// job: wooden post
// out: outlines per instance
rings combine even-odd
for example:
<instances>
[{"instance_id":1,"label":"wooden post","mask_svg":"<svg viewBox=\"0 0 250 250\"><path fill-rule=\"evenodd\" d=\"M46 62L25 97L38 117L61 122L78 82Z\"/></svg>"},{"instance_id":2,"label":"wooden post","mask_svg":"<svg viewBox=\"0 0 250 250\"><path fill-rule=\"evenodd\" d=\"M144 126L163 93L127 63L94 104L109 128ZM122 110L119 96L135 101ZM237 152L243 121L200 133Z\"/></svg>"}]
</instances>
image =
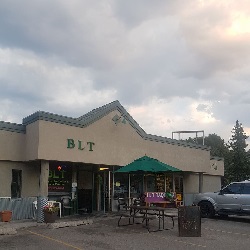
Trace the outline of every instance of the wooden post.
<instances>
[{"instance_id":1,"label":"wooden post","mask_svg":"<svg viewBox=\"0 0 250 250\"><path fill-rule=\"evenodd\" d=\"M175 176L173 172L172 177L172 192L175 192Z\"/></svg>"},{"instance_id":2,"label":"wooden post","mask_svg":"<svg viewBox=\"0 0 250 250\"><path fill-rule=\"evenodd\" d=\"M131 190L130 185L131 185L131 181L130 177L131 177L129 172L128 177L128 205L132 205L130 203L131 194Z\"/></svg>"}]
</instances>

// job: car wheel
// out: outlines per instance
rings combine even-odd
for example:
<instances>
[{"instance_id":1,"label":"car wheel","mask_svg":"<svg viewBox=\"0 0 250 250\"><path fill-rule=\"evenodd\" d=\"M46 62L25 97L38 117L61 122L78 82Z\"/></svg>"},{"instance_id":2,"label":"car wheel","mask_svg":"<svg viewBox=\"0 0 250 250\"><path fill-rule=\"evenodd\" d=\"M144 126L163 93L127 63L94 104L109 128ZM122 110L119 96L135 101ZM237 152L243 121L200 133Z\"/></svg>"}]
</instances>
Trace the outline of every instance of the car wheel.
<instances>
[{"instance_id":1,"label":"car wheel","mask_svg":"<svg viewBox=\"0 0 250 250\"><path fill-rule=\"evenodd\" d=\"M210 202L206 201L202 201L204 202L200 202L199 204L201 212L201 217L206 218L211 218L215 215L215 211L213 206Z\"/></svg>"}]
</instances>

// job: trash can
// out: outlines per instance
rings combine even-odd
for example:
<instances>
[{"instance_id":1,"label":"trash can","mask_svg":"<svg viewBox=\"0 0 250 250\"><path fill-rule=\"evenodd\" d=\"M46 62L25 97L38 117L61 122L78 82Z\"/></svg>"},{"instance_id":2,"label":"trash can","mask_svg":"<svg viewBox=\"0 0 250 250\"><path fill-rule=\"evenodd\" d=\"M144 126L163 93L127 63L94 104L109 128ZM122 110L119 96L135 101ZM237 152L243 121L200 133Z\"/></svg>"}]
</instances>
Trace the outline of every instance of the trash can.
<instances>
[{"instance_id":1,"label":"trash can","mask_svg":"<svg viewBox=\"0 0 250 250\"><path fill-rule=\"evenodd\" d=\"M178 208L178 226L179 236L182 237L201 237L201 220L200 207L198 206L182 206Z\"/></svg>"}]
</instances>

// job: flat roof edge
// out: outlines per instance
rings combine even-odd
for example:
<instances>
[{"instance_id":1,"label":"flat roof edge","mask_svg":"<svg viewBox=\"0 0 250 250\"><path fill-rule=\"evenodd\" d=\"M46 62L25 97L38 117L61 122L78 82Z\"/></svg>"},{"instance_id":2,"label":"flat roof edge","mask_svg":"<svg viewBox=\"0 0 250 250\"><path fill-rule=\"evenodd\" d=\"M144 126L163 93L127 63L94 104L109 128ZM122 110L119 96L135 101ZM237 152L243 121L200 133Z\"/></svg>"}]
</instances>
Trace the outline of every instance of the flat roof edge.
<instances>
[{"instance_id":1,"label":"flat roof edge","mask_svg":"<svg viewBox=\"0 0 250 250\"><path fill-rule=\"evenodd\" d=\"M21 133L25 134L26 132L26 126L25 126L21 124L12 123L8 122L0 121L0 130L2 130L12 132Z\"/></svg>"}]
</instances>

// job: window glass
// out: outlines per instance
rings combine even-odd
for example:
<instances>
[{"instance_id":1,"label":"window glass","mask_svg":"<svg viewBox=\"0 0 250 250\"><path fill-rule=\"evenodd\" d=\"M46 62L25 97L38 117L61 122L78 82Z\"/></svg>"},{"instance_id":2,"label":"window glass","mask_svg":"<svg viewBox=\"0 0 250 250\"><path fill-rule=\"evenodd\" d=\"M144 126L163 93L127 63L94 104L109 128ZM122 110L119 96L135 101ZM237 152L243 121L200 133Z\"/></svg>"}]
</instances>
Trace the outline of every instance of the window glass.
<instances>
[{"instance_id":1,"label":"window glass","mask_svg":"<svg viewBox=\"0 0 250 250\"><path fill-rule=\"evenodd\" d=\"M72 166L58 162L50 162L49 169L48 189L50 195L52 195L54 193L67 192L71 192L72 174Z\"/></svg>"},{"instance_id":2,"label":"window glass","mask_svg":"<svg viewBox=\"0 0 250 250\"><path fill-rule=\"evenodd\" d=\"M12 174L11 191L11 197L14 198L21 198L22 181L22 171L20 170L12 169Z\"/></svg>"},{"instance_id":3,"label":"window glass","mask_svg":"<svg viewBox=\"0 0 250 250\"><path fill-rule=\"evenodd\" d=\"M250 194L250 183L247 183L243 185L243 189L242 194Z\"/></svg>"},{"instance_id":4,"label":"window glass","mask_svg":"<svg viewBox=\"0 0 250 250\"><path fill-rule=\"evenodd\" d=\"M229 185L223 189L223 194L240 194L241 192L240 193L241 185L238 183L234 183Z\"/></svg>"},{"instance_id":5,"label":"window glass","mask_svg":"<svg viewBox=\"0 0 250 250\"><path fill-rule=\"evenodd\" d=\"M127 198L128 196L128 175L123 173L116 173L114 177L114 197L115 199L120 198Z\"/></svg>"}]
</instances>

